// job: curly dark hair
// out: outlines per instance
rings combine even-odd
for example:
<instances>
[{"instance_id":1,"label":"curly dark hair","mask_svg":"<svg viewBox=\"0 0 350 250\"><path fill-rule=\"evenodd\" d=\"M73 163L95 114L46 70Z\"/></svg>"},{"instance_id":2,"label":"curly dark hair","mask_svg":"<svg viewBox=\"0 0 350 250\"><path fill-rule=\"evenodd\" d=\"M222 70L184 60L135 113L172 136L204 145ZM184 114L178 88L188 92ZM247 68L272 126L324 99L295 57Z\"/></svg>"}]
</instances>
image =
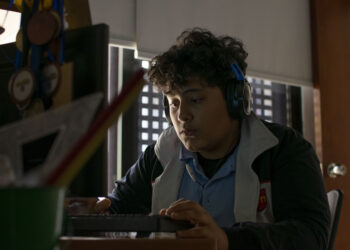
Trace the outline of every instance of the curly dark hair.
<instances>
[{"instance_id":1,"label":"curly dark hair","mask_svg":"<svg viewBox=\"0 0 350 250\"><path fill-rule=\"evenodd\" d=\"M248 54L243 47L243 43L238 39L227 36L214 36L210 31L199 28L195 28L190 30L185 30L177 39L177 43L164 53L153 58L151 64L148 74L150 81L162 91L176 89L184 87L189 79L193 77L198 77L204 79L209 86L218 86L223 92L226 88L226 86L235 77L229 65L237 62L244 74L248 65L245 61Z\"/></svg>"}]
</instances>

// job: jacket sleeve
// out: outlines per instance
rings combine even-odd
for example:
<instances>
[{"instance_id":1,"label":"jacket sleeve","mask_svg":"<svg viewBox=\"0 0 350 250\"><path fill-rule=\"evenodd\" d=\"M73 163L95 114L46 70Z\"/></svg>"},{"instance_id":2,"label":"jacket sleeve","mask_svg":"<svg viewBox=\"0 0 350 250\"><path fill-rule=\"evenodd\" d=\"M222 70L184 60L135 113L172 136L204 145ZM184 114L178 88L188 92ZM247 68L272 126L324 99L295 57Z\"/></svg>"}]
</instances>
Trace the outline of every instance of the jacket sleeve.
<instances>
[{"instance_id":1,"label":"jacket sleeve","mask_svg":"<svg viewBox=\"0 0 350 250\"><path fill-rule=\"evenodd\" d=\"M330 215L327 197L318 159L311 145L294 132L290 131L282 137L278 146L265 153L265 157L257 160L258 166L266 171L268 164L270 171L269 176L271 181L273 210L275 221L272 223L253 223L249 222L239 223L230 228L224 229L227 234L229 241L229 249L241 250L245 249L250 250L261 249L278 250L276 249L290 250L327 249L330 220ZM255 169L258 173L260 169Z\"/></svg>"},{"instance_id":2,"label":"jacket sleeve","mask_svg":"<svg viewBox=\"0 0 350 250\"><path fill-rule=\"evenodd\" d=\"M147 214L151 212L152 189L152 182L162 171L162 167L154 152L154 145L150 145L139 158L134 165L130 167L125 176L121 179L115 182L115 187L112 192L108 197L111 201L110 213L129 214Z\"/></svg>"}]
</instances>

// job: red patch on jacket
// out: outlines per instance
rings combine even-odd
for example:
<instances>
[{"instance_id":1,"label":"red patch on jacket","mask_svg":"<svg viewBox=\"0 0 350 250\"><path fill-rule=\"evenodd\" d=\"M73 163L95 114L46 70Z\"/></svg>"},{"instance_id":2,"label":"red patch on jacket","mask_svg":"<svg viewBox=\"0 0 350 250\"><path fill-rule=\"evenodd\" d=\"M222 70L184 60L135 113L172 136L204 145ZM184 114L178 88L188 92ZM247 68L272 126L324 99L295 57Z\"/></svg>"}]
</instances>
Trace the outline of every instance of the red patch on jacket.
<instances>
[{"instance_id":1,"label":"red patch on jacket","mask_svg":"<svg viewBox=\"0 0 350 250\"><path fill-rule=\"evenodd\" d=\"M258 212L260 212L264 210L266 208L267 204L266 192L265 189L260 189L259 199L258 206Z\"/></svg>"}]
</instances>

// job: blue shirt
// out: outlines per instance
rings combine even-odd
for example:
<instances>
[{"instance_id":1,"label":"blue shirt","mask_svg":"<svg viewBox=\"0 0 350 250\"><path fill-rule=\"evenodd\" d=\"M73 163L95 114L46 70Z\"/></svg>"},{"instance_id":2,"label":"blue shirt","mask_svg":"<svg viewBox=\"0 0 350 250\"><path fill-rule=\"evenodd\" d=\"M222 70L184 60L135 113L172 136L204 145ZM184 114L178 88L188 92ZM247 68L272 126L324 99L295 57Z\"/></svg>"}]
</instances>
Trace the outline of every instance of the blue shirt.
<instances>
[{"instance_id":1,"label":"blue shirt","mask_svg":"<svg viewBox=\"0 0 350 250\"><path fill-rule=\"evenodd\" d=\"M227 159L211 179L208 179L198 161L196 154L189 151L182 145L180 152L180 160L186 162L186 168L184 172L177 199L184 198L198 203L208 211L216 222L221 227L231 227L234 223L234 201L235 179L236 160L238 145L234 151Z\"/></svg>"}]
</instances>

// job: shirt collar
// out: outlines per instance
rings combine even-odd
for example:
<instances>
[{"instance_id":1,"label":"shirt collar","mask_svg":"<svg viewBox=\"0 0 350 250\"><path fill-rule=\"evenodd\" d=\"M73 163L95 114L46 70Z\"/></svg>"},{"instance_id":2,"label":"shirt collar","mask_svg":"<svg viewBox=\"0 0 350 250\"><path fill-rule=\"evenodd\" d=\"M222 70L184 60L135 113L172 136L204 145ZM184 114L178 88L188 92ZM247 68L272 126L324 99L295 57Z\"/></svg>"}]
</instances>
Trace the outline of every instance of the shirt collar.
<instances>
[{"instance_id":1,"label":"shirt collar","mask_svg":"<svg viewBox=\"0 0 350 250\"><path fill-rule=\"evenodd\" d=\"M190 160L196 158L196 157L195 153L192 152L186 149L184 145L181 143L180 151L179 155L179 159L182 161L188 162L186 161Z\"/></svg>"},{"instance_id":2,"label":"shirt collar","mask_svg":"<svg viewBox=\"0 0 350 250\"><path fill-rule=\"evenodd\" d=\"M193 176L195 172L197 177L196 179L195 176L191 177L194 181L199 181L198 179L198 175L202 176L199 178L204 180L208 182L208 178L204 175L203 170L199 170L202 168L198 165L196 158L197 159L196 153L190 151L186 149L186 148L181 142L181 145L179 155L179 159L189 165L193 172L189 174ZM215 174L215 178L211 179L214 180L218 178L221 178L236 170L236 158L239 145L240 144L238 144L235 149L223 164L219 171ZM187 171L189 171L188 168Z\"/></svg>"}]
</instances>

